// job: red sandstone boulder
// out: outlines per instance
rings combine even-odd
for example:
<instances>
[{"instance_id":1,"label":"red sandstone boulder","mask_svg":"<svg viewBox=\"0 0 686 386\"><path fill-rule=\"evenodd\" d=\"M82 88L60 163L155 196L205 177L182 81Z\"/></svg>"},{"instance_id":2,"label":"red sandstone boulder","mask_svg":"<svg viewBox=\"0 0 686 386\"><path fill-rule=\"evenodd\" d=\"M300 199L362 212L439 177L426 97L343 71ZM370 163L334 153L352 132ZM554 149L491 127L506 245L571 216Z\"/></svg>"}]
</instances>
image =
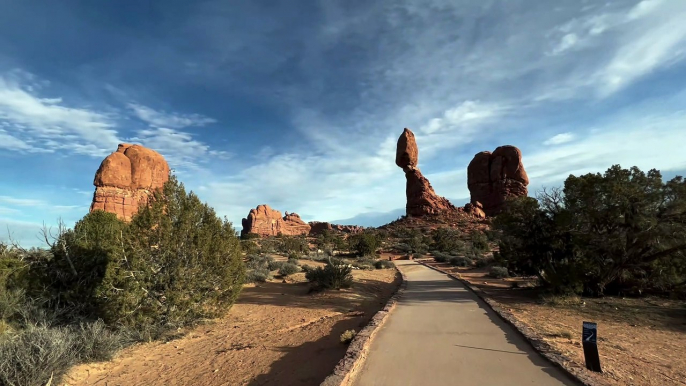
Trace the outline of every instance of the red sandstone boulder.
<instances>
[{"instance_id":1,"label":"red sandstone boulder","mask_svg":"<svg viewBox=\"0 0 686 386\"><path fill-rule=\"evenodd\" d=\"M263 237L282 235L304 235L310 234L311 226L303 221L300 216L294 213L287 213L282 217L280 212L272 209L267 205L259 205L256 209L251 209L247 218L242 219L242 224L243 228L240 234L243 236L249 233L253 233Z\"/></svg>"},{"instance_id":2,"label":"red sandstone boulder","mask_svg":"<svg viewBox=\"0 0 686 386\"><path fill-rule=\"evenodd\" d=\"M418 163L418 149L413 132L409 129L405 128L398 141L396 155L396 165L404 169L410 167L415 168Z\"/></svg>"},{"instance_id":3,"label":"red sandstone boulder","mask_svg":"<svg viewBox=\"0 0 686 386\"><path fill-rule=\"evenodd\" d=\"M137 211L140 206L146 204L156 189L161 189L168 180L170 169L164 157L155 151L139 145L120 144L117 150L104 159L95 175L94 182L96 189L90 211L102 210L116 214L118 218L128 222Z\"/></svg>"},{"instance_id":4,"label":"red sandstone boulder","mask_svg":"<svg viewBox=\"0 0 686 386\"><path fill-rule=\"evenodd\" d=\"M396 155L396 165L402 168L405 173L407 182L406 187L406 214L410 216L418 216L439 214L448 211L457 210L448 200L436 194L429 181L425 178L417 167L418 161L418 149L414 135L411 130L405 128L398 141Z\"/></svg>"},{"instance_id":5,"label":"red sandstone boulder","mask_svg":"<svg viewBox=\"0 0 686 386\"><path fill-rule=\"evenodd\" d=\"M486 151L476 154L468 167L468 187L470 191L472 204L478 202L483 204L483 211L486 215L491 216L498 214L502 209L507 198L525 196L529 193L527 187L529 181L522 162L522 155L520 150L513 146L500 146L492 153Z\"/></svg>"}]
</instances>

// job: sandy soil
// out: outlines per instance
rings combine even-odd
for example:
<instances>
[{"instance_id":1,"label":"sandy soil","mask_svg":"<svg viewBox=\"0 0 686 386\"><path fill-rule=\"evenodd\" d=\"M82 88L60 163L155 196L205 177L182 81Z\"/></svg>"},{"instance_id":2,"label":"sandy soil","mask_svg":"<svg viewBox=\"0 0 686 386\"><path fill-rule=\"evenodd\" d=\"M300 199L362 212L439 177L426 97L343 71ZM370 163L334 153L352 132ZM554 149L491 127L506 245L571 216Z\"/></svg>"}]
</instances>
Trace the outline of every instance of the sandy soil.
<instances>
[{"instance_id":1,"label":"sandy soil","mask_svg":"<svg viewBox=\"0 0 686 386\"><path fill-rule=\"evenodd\" d=\"M449 272L458 273L465 279L485 292L489 296L503 305L527 326L537 331L559 352L572 359L570 366L586 371L581 340L581 325L584 320L598 323L599 349L603 374L588 372L596 385L686 385L686 306L683 301L676 301L658 298L644 298L640 299L608 297L602 298L543 298L537 290L522 288L512 288L512 282L518 282L520 287L526 287L528 281L522 278L496 279L486 277L487 269L468 269L451 267L446 264L430 263Z\"/></svg>"},{"instance_id":2,"label":"sandy soil","mask_svg":"<svg viewBox=\"0 0 686 386\"><path fill-rule=\"evenodd\" d=\"M359 331L378 310L382 308L401 281L395 268L371 271L354 271L355 283L352 289L310 294L302 273L293 275L287 284L278 279L264 284L246 286L233 308L224 318L199 326L180 339L165 343L158 342L133 346L123 351L111 362L83 365L73 368L65 379L65 385L306 385L317 385L330 374L337 363L344 355L347 346L340 343L339 338L342 332L349 329ZM314 262L302 261L303 264L318 265Z\"/></svg>"}]
</instances>

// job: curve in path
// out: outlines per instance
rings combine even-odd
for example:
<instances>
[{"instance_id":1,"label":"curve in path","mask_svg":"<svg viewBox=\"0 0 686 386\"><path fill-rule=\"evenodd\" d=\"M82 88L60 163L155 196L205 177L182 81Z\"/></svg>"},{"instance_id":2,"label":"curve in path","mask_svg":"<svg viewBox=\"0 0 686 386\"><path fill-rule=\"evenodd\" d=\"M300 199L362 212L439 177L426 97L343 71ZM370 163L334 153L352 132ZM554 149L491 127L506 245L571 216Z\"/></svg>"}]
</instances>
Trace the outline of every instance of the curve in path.
<instances>
[{"instance_id":1,"label":"curve in path","mask_svg":"<svg viewBox=\"0 0 686 386\"><path fill-rule=\"evenodd\" d=\"M407 288L389 318L372 342L368 356L355 382L356 386L387 386L492 385L578 385L564 373L541 356L510 326L505 323L481 300L460 282L412 261L397 261L397 267L407 275Z\"/></svg>"}]
</instances>

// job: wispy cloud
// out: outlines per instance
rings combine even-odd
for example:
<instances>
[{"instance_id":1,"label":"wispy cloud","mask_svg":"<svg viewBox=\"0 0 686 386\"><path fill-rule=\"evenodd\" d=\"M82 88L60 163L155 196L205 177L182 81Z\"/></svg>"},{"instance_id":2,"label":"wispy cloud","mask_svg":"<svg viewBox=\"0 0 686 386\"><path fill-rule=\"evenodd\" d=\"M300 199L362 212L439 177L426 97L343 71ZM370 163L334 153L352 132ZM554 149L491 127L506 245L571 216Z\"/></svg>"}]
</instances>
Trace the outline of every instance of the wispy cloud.
<instances>
[{"instance_id":1,"label":"wispy cloud","mask_svg":"<svg viewBox=\"0 0 686 386\"><path fill-rule=\"evenodd\" d=\"M558 134L554 136L543 142L544 145L558 145L573 141L575 137L576 136L572 133L566 132L568 133L564 133Z\"/></svg>"},{"instance_id":2,"label":"wispy cloud","mask_svg":"<svg viewBox=\"0 0 686 386\"><path fill-rule=\"evenodd\" d=\"M37 199L33 199L21 198L6 196L0 196L0 203L4 203L12 205L21 206L42 206L47 205L45 201Z\"/></svg>"},{"instance_id":3,"label":"wispy cloud","mask_svg":"<svg viewBox=\"0 0 686 386\"><path fill-rule=\"evenodd\" d=\"M90 109L67 106L60 97L42 97L38 95L40 87L33 81L34 77L23 72L14 72L0 76L0 121L5 128L0 134L10 144L2 146L8 150L23 151L54 151L61 150L74 153L98 156L104 154L118 143L116 130L112 118L106 114ZM6 134L8 129L12 131L12 135Z\"/></svg>"},{"instance_id":4,"label":"wispy cloud","mask_svg":"<svg viewBox=\"0 0 686 386\"><path fill-rule=\"evenodd\" d=\"M180 129L180 128L196 126L202 126L216 122L216 120L199 114L184 114L173 112L158 111L143 105L130 102L129 107L134 113L136 117L154 127L163 128Z\"/></svg>"},{"instance_id":5,"label":"wispy cloud","mask_svg":"<svg viewBox=\"0 0 686 386\"><path fill-rule=\"evenodd\" d=\"M182 168L197 169L200 164L211 161L224 160L230 158L231 154L225 151L211 149L209 144L196 139L192 134L183 131L166 128L156 128L152 127L139 131L136 136L130 139L131 141L138 142L161 153L173 168Z\"/></svg>"}]
</instances>

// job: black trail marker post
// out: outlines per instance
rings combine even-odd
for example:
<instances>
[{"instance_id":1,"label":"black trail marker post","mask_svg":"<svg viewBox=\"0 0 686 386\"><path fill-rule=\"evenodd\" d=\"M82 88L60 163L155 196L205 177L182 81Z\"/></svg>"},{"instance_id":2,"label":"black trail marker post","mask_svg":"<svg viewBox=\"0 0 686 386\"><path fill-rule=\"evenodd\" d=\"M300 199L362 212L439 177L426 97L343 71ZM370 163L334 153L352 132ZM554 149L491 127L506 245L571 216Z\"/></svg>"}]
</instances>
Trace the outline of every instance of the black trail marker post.
<instances>
[{"instance_id":1,"label":"black trail marker post","mask_svg":"<svg viewBox=\"0 0 686 386\"><path fill-rule=\"evenodd\" d=\"M587 369L597 372L602 372L600 364L597 342L597 324L595 323L583 321L582 340L585 359Z\"/></svg>"}]
</instances>

